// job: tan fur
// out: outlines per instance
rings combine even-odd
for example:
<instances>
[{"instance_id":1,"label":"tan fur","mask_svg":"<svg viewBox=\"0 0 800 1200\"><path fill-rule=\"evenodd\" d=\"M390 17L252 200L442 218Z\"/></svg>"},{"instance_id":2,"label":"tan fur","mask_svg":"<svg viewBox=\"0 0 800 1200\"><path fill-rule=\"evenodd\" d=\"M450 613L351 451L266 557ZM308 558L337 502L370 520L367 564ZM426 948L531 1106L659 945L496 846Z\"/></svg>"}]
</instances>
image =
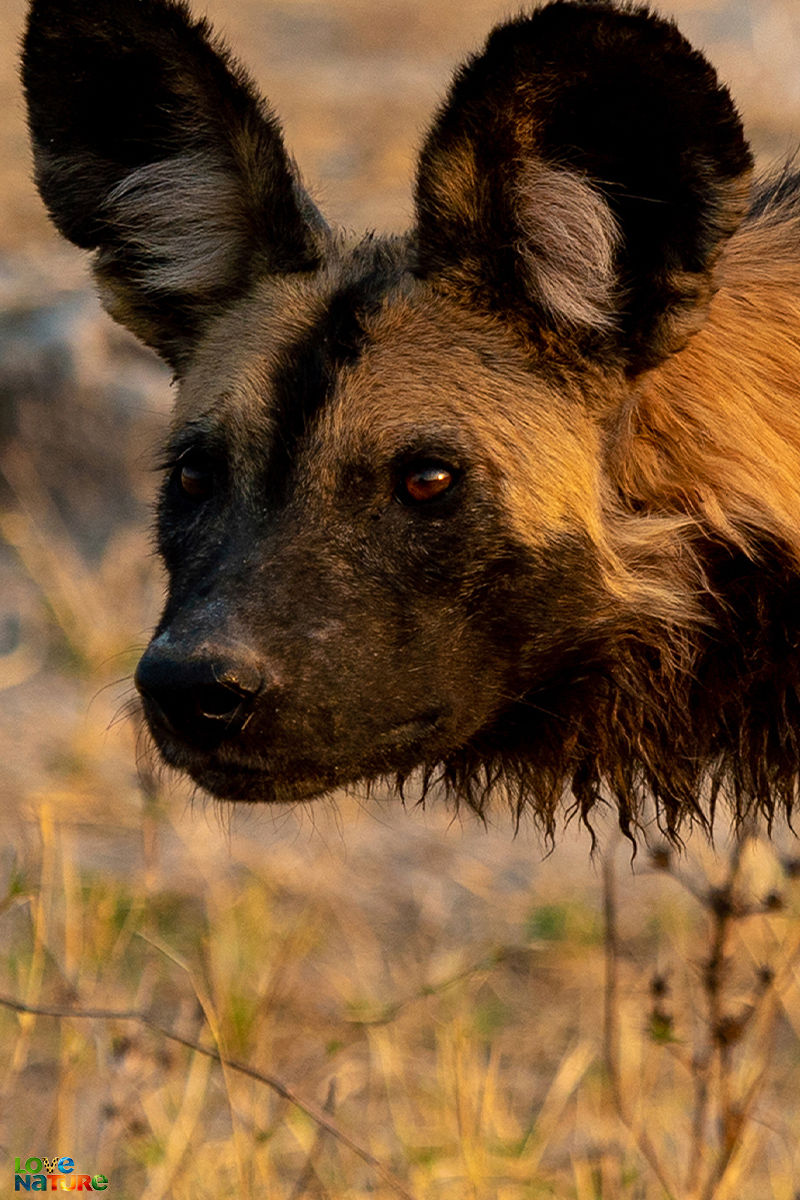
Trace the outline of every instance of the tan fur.
<instances>
[{"instance_id":1,"label":"tan fur","mask_svg":"<svg viewBox=\"0 0 800 1200\"><path fill-rule=\"evenodd\" d=\"M708 322L684 350L642 378L626 406L612 438L611 475L626 495L653 510L684 512L745 550L752 548L754 533L778 538L800 560L800 270L797 248L800 226L789 214L774 211L744 226L732 240L718 270L719 290L711 304Z\"/></svg>"},{"instance_id":2,"label":"tan fur","mask_svg":"<svg viewBox=\"0 0 800 1200\"><path fill-rule=\"evenodd\" d=\"M330 298L340 281L336 261L313 279L306 274L264 277L257 281L247 299L235 305L214 324L203 341L177 394L172 425L176 430L188 422L202 424L207 416L211 425L222 419L231 433L243 466L248 460L254 426L263 430L272 420L270 401L272 381L280 363L282 354L298 342L325 310Z\"/></svg>"},{"instance_id":3,"label":"tan fur","mask_svg":"<svg viewBox=\"0 0 800 1200\"><path fill-rule=\"evenodd\" d=\"M432 199L442 212L454 217L467 228L480 218L482 184L473 146L469 141L462 139L446 146L438 148L436 152L437 171L432 182Z\"/></svg>"},{"instance_id":4,"label":"tan fur","mask_svg":"<svg viewBox=\"0 0 800 1200\"><path fill-rule=\"evenodd\" d=\"M336 399L319 426L312 451L318 471L332 446L346 462L366 453L375 461L388 460L406 447L437 437L461 444L474 472L480 473L483 488L501 503L508 525L522 545L541 552L555 545L563 534L581 534L595 549L611 603L631 611L632 619L640 619L643 612L659 620L682 624L694 620L693 602L680 587L683 519L660 514L643 521L622 510L610 491L603 470L602 434L579 393L558 389L528 368L523 351L502 324L468 310L420 285L415 293L387 305L367 326L371 344L354 369L342 373ZM620 377L603 374L604 387L624 387ZM337 482L332 473L326 482L333 492Z\"/></svg>"},{"instance_id":5,"label":"tan fur","mask_svg":"<svg viewBox=\"0 0 800 1200\"><path fill-rule=\"evenodd\" d=\"M595 548L611 604L678 625L695 619L691 597L686 593L680 561L685 552L682 535L692 520L669 512L634 516L620 504L605 476L603 434L596 413L628 387L620 373L597 372L594 396L583 377L580 387L566 380L558 387L530 369L523 349L503 323L470 310L418 282L390 300L366 324L369 345L354 367L341 371L333 403L325 410L308 451L314 462L315 488L327 491L335 508L338 464L364 455L377 463L430 436L461 445L484 489L501 503L509 527L522 545L544 552L564 534L580 534ZM221 320L204 341L178 394L173 425L215 426L223 422L242 473L252 468L251 446L255 428L265 431L272 425L271 385L284 353L310 329L341 282L334 263L325 282L290 276L261 281L250 297Z\"/></svg>"},{"instance_id":6,"label":"tan fur","mask_svg":"<svg viewBox=\"0 0 800 1200\"><path fill-rule=\"evenodd\" d=\"M319 440L339 447L345 458L367 451L378 461L433 436L462 443L471 456L477 453L487 486L500 493L510 523L522 540L534 545L587 517L587 496L598 495L592 426L580 412L570 412L564 398L550 394L541 381L527 370L521 350L503 328L491 320L468 312L422 285L415 295L389 304L368 326L370 344L353 371L343 373L336 399ZM547 485L560 471L565 459L573 464L571 475L558 490ZM536 463L528 453L531 444L537 445ZM510 400L506 407L497 401L504 396Z\"/></svg>"}]
</instances>

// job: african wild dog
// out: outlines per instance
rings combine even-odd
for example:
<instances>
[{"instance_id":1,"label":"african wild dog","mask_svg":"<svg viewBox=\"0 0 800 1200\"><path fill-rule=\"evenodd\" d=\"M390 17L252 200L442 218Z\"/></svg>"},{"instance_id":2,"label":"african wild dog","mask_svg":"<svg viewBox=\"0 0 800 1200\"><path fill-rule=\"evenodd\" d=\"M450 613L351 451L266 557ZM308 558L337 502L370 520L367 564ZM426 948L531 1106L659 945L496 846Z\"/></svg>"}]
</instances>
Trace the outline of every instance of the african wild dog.
<instances>
[{"instance_id":1,"label":"african wild dog","mask_svg":"<svg viewBox=\"0 0 800 1200\"><path fill-rule=\"evenodd\" d=\"M750 155L730 95L672 24L635 5L559 0L494 30L483 51L460 68L422 148L416 182L416 225L407 237L351 237L329 228L301 184L276 121L241 67L179 0L33 0L23 55L38 187L60 231L89 250L106 308L172 365L179 385L157 527L170 582L164 615L135 677L161 755L218 798L291 801L378 776L438 778L478 808L497 786L551 827L564 798L586 816L598 798L613 799L629 829L649 794L670 833L688 816L708 820L720 796L738 817L792 808L800 759L800 176L791 171L754 188Z\"/></svg>"}]
</instances>

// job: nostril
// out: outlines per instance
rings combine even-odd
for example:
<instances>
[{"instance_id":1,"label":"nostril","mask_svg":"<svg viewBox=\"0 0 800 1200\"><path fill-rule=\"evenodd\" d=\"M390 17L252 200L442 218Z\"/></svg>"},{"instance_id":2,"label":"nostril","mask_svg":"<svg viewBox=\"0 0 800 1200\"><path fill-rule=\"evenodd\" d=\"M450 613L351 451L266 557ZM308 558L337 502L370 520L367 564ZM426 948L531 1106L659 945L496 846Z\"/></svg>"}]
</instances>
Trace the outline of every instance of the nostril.
<instances>
[{"instance_id":1,"label":"nostril","mask_svg":"<svg viewBox=\"0 0 800 1200\"><path fill-rule=\"evenodd\" d=\"M244 691L228 683L201 686L193 689L192 698L198 712L212 720L230 720L235 718L243 708L248 708L257 693Z\"/></svg>"},{"instance_id":2,"label":"nostril","mask_svg":"<svg viewBox=\"0 0 800 1200\"><path fill-rule=\"evenodd\" d=\"M233 664L228 661L191 658L184 660L166 657L151 647L144 655L136 671L135 682L144 702L145 710L152 724L163 726L172 734L202 749L210 749L241 732L250 719L258 696L263 687L262 675L248 664Z\"/></svg>"}]
</instances>

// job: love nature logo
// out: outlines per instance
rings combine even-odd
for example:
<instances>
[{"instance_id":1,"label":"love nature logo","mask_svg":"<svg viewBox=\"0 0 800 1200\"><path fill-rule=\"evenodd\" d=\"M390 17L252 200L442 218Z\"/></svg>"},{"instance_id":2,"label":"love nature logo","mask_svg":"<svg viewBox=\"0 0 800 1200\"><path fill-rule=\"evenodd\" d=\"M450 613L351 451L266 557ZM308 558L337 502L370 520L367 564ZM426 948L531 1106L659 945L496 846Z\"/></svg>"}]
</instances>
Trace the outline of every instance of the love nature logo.
<instances>
[{"instance_id":1,"label":"love nature logo","mask_svg":"<svg viewBox=\"0 0 800 1200\"><path fill-rule=\"evenodd\" d=\"M30 1156L23 1162L18 1156L14 1161L15 1180L14 1191L40 1192L50 1190L77 1191L105 1191L110 1184L106 1175L98 1173L92 1175L76 1173L73 1159L66 1156L57 1156L51 1159L44 1156Z\"/></svg>"}]
</instances>

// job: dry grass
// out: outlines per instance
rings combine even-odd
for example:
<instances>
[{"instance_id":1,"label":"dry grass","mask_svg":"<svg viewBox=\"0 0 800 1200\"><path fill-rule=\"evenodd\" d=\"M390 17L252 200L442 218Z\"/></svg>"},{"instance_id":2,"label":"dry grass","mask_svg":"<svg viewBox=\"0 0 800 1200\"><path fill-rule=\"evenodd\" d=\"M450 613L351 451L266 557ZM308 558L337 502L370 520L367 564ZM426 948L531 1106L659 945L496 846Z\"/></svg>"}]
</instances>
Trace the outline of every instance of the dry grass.
<instances>
[{"instance_id":1,"label":"dry grass","mask_svg":"<svg viewBox=\"0 0 800 1200\"><path fill-rule=\"evenodd\" d=\"M797 1080L800 1069L800 866L757 838L723 857L700 852L669 864L658 854L632 871L627 846L606 855L606 927L598 884L565 885L564 871L586 848L573 838L545 865L517 844L498 862L498 840L391 813L381 827L349 801L341 804L342 842L325 810L314 833L294 816L267 830L223 834L196 811L177 815L174 804L147 792L117 838L118 868L96 847L110 841L69 796L43 796L35 814L37 839L7 860L0 902L0 993L28 1012L0 1011L0 1040L9 1051L0 1082L6 1156L63 1152L111 1178L116 1194L128 1197L380 1197L614 1200L794 1200L799 1173Z\"/></svg>"},{"instance_id":2,"label":"dry grass","mask_svg":"<svg viewBox=\"0 0 800 1200\"><path fill-rule=\"evenodd\" d=\"M0 185L6 208L0 231L0 787L5 839L0 855L0 993L18 1008L0 1007L0 1186L13 1190L13 1157L62 1153L111 1178L110 1194L133 1200L268 1196L273 1200L410 1196L424 1200L795 1200L800 1193L800 989L798 844L789 837L717 852L693 843L683 859L631 857L607 832L608 856L590 865L586 838L572 829L549 859L525 829L515 841L502 813L488 832L436 809L424 814L353 800L291 812L219 814L176 786L136 773L136 731L124 715L132 664L157 614L161 583L146 534L147 450L163 424L168 394L165 376L97 316L77 257L58 249L30 186L12 52L25 5L9 0L0 13ZM452 61L477 42L506 6L486 0L446 4L209 0L208 9L246 54L284 118L294 151L335 217L355 226L403 227L414 148ZM764 156L782 151L800 126L798 11L793 0L686 2L673 6L730 79ZM128 1017L62 1015L76 1010L127 1013Z\"/></svg>"}]
</instances>

